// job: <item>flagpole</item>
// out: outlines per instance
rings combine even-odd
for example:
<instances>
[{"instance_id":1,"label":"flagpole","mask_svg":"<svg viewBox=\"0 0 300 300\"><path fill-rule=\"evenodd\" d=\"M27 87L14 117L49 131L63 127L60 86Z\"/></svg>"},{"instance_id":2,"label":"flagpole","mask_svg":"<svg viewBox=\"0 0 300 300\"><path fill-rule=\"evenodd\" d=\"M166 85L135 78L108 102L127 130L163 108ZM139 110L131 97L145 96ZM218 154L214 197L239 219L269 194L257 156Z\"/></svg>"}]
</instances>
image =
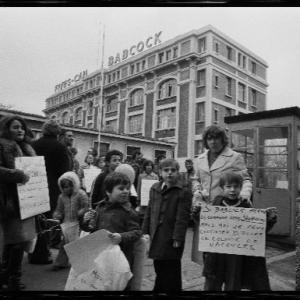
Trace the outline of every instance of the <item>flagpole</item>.
<instances>
[{"instance_id":1,"label":"flagpole","mask_svg":"<svg viewBox=\"0 0 300 300\"><path fill-rule=\"evenodd\" d=\"M104 60L105 32L105 26L103 23L102 34L102 44L101 63L101 76L100 95L98 105L98 149L98 153L100 157L100 148L101 134L103 119L103 113L104 93L103 89L104 85Z\"/></svg>"}]
</instances>

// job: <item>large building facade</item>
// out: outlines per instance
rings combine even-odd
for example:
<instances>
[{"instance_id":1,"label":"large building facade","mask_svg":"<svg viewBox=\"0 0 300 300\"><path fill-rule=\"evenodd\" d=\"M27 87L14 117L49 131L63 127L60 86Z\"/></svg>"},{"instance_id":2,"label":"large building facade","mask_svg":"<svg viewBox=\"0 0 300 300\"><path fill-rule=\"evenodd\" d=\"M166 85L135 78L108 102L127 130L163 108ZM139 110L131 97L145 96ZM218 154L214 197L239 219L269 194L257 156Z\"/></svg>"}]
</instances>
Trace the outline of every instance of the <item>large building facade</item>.
<instances>
[{"instance_id":1,"label":"large building facade","mask_svg":"<svg viewBox=\"0 0 300 300\"><path fill-rule=\"evenodd\" d=\"M181 164L187 157L193 158L203 151L202 135L205 127L212 124L225 125L223 117L259 111L266 109L266 103L267 83L266 79L267 63L262 59L215 28L209 25L198 30L194 30L157 45L123 60L117 55L115 61L110 57L110 65L104 72L103 95L103 111L101 119L101 131L106 132L113 132L135 136L139 136L176 143L175 157ZM98 70L53 95L46 99L46 107L44 111L48 117L56 118L62 122L93 129L99 129L98 105L101 94L101 70ZM143 45L139 43L136 48L141 50Z\"/></svg>"}]
</instances>

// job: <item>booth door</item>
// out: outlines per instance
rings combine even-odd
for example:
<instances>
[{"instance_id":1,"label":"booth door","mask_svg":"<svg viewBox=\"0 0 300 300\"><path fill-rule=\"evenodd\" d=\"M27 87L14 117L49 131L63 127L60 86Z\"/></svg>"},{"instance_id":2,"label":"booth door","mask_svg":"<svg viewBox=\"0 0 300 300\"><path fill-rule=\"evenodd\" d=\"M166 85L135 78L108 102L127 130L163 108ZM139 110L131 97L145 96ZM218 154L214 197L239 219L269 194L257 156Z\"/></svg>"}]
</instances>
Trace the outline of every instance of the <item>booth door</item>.
<instances>
[{"instance_id":1,"label":"booth door","mask_svg":"<svg viewBox=\"0 0 300 300\"><path fill-rule=\"evenodd\" d=\"M257 163L254 194L254 207L260 208L277 207L278 211L278 217L277 222L269 234L286 236L290 234L291 228L291 198L289 176L289 170L291 170L291 165L289 151L290 136L289 127L258 127Z\"/></svg>"}]
</instances>

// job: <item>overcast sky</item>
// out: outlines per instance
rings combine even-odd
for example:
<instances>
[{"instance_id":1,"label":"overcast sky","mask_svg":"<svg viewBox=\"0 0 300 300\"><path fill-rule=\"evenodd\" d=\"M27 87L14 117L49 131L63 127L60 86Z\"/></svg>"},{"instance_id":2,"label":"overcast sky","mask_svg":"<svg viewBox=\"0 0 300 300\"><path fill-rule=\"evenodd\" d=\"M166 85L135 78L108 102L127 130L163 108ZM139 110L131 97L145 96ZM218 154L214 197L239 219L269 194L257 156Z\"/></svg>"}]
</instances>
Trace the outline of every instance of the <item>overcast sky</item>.
<instances>
[{"instance_id":1,"label":"overcast sky","mask_svg":"<svg viewBox=\"0 0 300 300\"><path fill-rule=\"evenodd\" d=\"M161 40L166 41L176 36L210 24L218 29L268 62L267 78L268 84L267 109L272 109L299 105L300 95L299 83L300 69L300 7L244 8L225 7L221 8L199 7L165 7L123 8L119 7L79 8L49 8L30 7L26 8L0 7L0 103L10 105L15 109L27 112L41 114L45 106L45 99L53 93L55 85L87 69L89 74L99 68L101 52L99 23L105 24L106 32L104 59L104 66L107 66L107 58L143 40L157 32L162 31Z\"/></svg>"}]
</instances>

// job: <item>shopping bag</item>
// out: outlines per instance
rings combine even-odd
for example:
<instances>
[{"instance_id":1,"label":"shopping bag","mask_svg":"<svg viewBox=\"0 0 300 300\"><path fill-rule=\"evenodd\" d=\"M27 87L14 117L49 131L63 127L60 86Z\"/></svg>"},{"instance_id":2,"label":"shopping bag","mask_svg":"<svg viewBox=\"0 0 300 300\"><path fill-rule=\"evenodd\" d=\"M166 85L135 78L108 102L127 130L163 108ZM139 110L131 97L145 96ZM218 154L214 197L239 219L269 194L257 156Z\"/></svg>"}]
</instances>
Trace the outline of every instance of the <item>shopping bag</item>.
<instances>
[{"instance_id":1,"label":"shopping bag","mask_svg":"<svg viewBox=\"0 0 300 300\"><path fill-rule=\"evenodd\" d=\"M60 224L62 232L64 236L64 239L66 244L75 240L79 238L80 229L79 227L79 223L77 222L65 222L67 223L62 223Z\"/></svg>"},{"instance_id":2,"label":"shopping bag","mask_svg":"<svg viewBox=\"0 0 300 300\"><path fill-rule=\"evenodd\" d=\"M94 261L94 266L89 270L79 274L72 268L71 269L66 283L65 290L87 290L91 291L95 290L110 291L121 291L125 289L129 280L131 279L132 275L129 264L124 254L118 245L111 245L107 247L107 248L100 252L96 259Z\"/></svg>"}]
</instances>

